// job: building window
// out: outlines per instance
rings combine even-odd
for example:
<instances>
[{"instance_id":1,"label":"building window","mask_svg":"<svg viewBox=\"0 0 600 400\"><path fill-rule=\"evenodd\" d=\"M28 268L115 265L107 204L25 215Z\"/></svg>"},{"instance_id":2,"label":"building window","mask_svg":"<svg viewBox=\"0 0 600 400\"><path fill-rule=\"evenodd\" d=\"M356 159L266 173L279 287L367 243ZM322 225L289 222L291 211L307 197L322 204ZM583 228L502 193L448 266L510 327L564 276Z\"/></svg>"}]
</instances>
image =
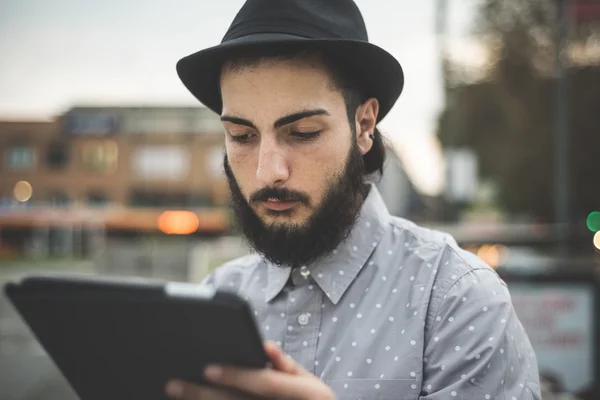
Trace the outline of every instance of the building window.
<instances>
[{"instance_id":1,"label":"building window","mask_svg":"<svg viewBox=\"0 0 600 400\"><path fill-rule=\"evenodd\" d=\"M25 145L14 145L5 151L5 158L6 166L11 170L29 170L34 168L35 164L35 150L33 147Z\"/></svg>"},{"instance_id":2,"label":"building window","mask_svg":"<svg viewBox=\"0 0 600 400\"><path fill-rule=\"evenodd\" d=\"M224 173L223 164L224 160L225 150L223 146L215 146L208 149L206 155L205 154L206 165L211 177L214 179L221 179L224 177Z\"/></svg>"},{"instance_id":3,"label":"building window","mask_svg":"<svg viewBox=\"0 0 600 400\"><path fill-rule=\"evenodd\" d=\"M186 146L174 145L143 145L137 147L132 154L132 168L134 173L140 178L144 180L182 180L186 178L191 170L191 161L192 159L190 151Z\"/></svg>"},{"instance_id":4,"label":"building window","mask_svg":"<svg viewBox=\"0 0 600 400\"><path fill-rule=\"evenodd\" d=\"M67 143L55 142L50 144L47 150L46 157L46 162L47 166L51 169L56 170L64 169L68 164L70 157L70 151L69 147Z\"/></svg>"},{"instance_id":5,"label":"building window","mask_svg":"<svg viewBox=\"0 0 600 400\"><path fill-rule=\"evenodd\" d=\"M108 198L106 194L100 191L92 191L87 194L87 201L88 205L95 207L101 206L105 206L108 202Z\"/></svg>"},{"instance_id":6,"label":"building window","mask_svg":"<svg viewBox=\"0 0 600 400\"><path fill-rule=\"evenodd\" d=\"M115 172L117 168L118 158L118 147L116 143L112 141L106 141L104 142L97 142L85 143L82 149L82 162L85 169L92 172Z\"/></svg>"}]
</instances>

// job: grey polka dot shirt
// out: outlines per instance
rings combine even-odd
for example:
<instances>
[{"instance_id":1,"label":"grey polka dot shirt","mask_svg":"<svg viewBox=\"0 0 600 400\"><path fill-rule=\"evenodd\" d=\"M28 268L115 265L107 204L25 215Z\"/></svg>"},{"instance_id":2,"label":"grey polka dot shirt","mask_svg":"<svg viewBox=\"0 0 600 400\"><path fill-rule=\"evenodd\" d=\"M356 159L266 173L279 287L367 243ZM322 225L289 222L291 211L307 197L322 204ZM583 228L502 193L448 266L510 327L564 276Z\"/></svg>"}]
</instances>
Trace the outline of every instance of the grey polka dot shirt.
<instances>
[{"instance_id":1,"label":"grey polka dot shirt","mask_svg":"<svg viewBox=\"0 0 600 400\"><path fill-rule=\"evenodd\" d=\"M335 391L338 399L419 399L423 400L444 399L541 399L536 357L526 334L514 311L506 285L494 271L473 255L459 248L451 236L425 229L405 220L390 216L376 188L372 186L355 227L348 238L326 259L294 270L272 266L255 254L224 264L206 279L205 284L237 292L250 302L264 338L278 342L287 354L323 380Z\"/></svg>"}]
</instances>

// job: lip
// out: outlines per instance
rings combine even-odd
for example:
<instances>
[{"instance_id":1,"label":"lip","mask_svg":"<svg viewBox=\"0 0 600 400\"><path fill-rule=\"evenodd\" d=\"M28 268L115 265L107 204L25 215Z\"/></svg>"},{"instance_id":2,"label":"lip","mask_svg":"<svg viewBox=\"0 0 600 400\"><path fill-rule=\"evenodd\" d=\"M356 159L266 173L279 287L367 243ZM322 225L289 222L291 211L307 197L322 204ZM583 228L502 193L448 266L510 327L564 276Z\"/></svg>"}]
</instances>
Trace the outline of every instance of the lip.
<instances>
[{"instance_id":1,"label":"lip","mask_svg":"<svg viewBox=\"0 0 600 400\"><path fill-rule=\"evenodd\" d=\"M268 200L263 202L264 205L269 209L275 211L282 211L290 209L295 206L297 202L295 201L282 201L272 200Z\"/></svg>"}]
</instances>

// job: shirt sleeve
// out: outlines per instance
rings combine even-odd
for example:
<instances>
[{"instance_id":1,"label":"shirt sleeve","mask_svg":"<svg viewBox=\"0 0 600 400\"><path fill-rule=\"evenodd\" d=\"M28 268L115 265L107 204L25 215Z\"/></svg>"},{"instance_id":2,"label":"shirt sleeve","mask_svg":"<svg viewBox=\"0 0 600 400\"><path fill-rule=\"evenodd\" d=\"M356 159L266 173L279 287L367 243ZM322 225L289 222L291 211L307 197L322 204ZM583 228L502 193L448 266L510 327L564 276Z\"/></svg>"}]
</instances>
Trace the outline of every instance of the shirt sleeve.
<instances>
[{"instance_id":1,"label":"shirt sleeve","mask_svg":"<svg viewBox=\"0 0 600 400\"><path fill-rule=\"evenodd\" d=\"M507 287L494 271L488 268L473 269L457 278L443 296L436 310L432 310L434 318L426 335L426 344L424 352L424 370L421 400L456 399L478 399L541 400L537 362L532 346L514 310Z\"/></svg>"}]
</instances>

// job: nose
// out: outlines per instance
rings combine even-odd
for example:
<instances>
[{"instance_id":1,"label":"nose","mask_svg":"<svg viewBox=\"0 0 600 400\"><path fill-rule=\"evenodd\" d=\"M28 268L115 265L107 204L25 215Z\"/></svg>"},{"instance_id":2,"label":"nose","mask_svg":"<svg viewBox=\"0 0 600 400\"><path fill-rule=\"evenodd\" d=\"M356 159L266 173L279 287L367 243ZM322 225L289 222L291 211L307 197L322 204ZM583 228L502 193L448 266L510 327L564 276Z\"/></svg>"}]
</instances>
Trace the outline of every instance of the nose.
<instances>
[{"instance_id":1,"label":"nose","mask_svg":"<svg viewBox=\"0 0 600 400\"><path fill-rule=\"evenodd\" d=\"M265 187L269 187L281 185L283 183L289 178L289 169L287 163L285 152L277 142L277 138L263 137L260 144L258 164L256 176L260 183Z\"/></svg>"}]
</instances>

